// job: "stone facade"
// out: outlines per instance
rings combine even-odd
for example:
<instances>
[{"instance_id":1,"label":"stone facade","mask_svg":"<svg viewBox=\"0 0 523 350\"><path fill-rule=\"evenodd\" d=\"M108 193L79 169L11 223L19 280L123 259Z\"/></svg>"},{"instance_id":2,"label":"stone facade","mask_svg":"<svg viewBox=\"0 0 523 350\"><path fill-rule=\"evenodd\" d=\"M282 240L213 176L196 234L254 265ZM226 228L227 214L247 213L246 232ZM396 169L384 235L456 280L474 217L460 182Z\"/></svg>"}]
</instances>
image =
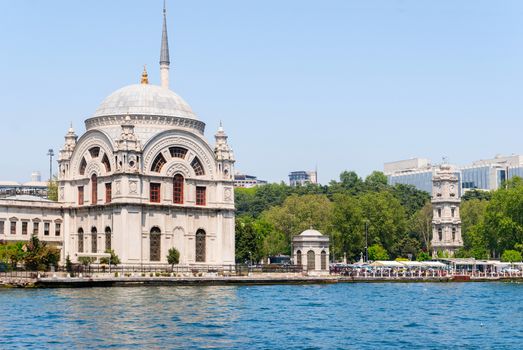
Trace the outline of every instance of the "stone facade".
<instances>
[{"instance_id":1,"label":"stone facade","mask_svg":"<svg viewBox=\"0 0 523 350\"><path fill-rule=\"evenodd\" d=\"M311 229L305 231L299 235L294 237L292 241L293 260L295 265L300 265L304 267L302 268L310 273L329 273L329 237L323 235L318 231Z\"/></svg>"},{"instance_id":2,"label":"stone facade","mask_svg":"<svg viewBox=\"0 0 523 350\"><path fill-rule=\"evenodd\" d=\"M452 257L459 248L463 247L463 243L461 233L460 206L461 198L460 194L459 179L454 170L448 165L441 165L439 169L434 172L433 179L432 201L433 209L433 234L431 243L433 251L433 257L437 257L439 253Z\"/></svg>"},{"instance_id":3,"label":"stone facade","mask_svg":"<svg viewBox=\"0 0 523 350\"><path fill-rule=\"evenodd\" d=\"M28 200L0 200L0 240L27 240L32 232L33 223L42 225L37 234L44 240L52 242L61 249L62 262L69 255L74 263L80 255L104 253L108 249L113 249L123 263L128 265L166 264L168 250L175 246L180 252L180 263L186 265L226 265L235 263L234 155L227 142L227 136L221 126L215 136L215 143L212 147L204 136L205 123L201 122L183 99L168 88L168 60L164 58L167 51L165 20L164 14L164 38L162 42L162 86L155 86L148 83L147 73L144 68L141 84L131 85L118 90L105 99L91 118L86 120L86 132L78 138L71 126L65 137L65 142L58 159L58 203L34 199ZM44 226L48 222L50 235L44 235ZM22 226L26 221L30 232L22 232ZM16 225L13 235L10 230L13 221ZM55 234L56 224L60 234Z\"/></svg>"}]
</instances>

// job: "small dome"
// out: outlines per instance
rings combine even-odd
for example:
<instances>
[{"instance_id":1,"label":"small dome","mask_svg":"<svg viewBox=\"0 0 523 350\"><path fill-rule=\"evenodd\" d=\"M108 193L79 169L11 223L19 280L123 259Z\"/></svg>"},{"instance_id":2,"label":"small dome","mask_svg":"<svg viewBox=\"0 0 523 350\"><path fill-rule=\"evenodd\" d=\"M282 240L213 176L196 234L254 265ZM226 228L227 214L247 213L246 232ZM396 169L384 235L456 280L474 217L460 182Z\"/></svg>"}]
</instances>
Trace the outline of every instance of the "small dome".
<instances>
[{"instance_id":1,"label":"small dome","mask_svg":"<svg viewBox=\"0 0 523 350\"><path fill-rule=\"evenodd\" d=\"M322 236L322 235L319 231L311 229L310 229L301 233L300 236Z\"/></svg>"},{"instance_id":2,"label":"small dome","mask_svg":"<svg viewBox=\"0 0 523 350\"><path fill-rule=\"evenodd\" d=\"M97 109L93 117L125 115L140 115L167 116L193 119L197 120L196 116L189 105L179 96L171 90L158 86L146 84L137 84L127 86L116 91L106 98Z\"/></svg>"}]
</instances>

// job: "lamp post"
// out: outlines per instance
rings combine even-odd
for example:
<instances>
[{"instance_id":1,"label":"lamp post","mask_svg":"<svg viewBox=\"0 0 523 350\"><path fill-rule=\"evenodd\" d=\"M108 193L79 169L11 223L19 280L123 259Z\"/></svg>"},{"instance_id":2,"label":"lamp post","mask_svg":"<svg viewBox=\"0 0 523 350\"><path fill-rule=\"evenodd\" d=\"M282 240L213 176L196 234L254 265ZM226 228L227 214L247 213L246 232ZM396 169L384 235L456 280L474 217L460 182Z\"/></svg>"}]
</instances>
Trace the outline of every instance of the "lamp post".
<instances>
[{"instance_id":1,"label":"lamp post","mask_svg":"<svg viewBox=\"0 0 523 350\"><path fill-rule=\"evenodd\" d=\"M368 223L369 222L365 221L365 262L368 262Z\"/></svg>"},{"instance_id":2,"label":"lamp post","mask_svg":"<svg viewBox=\"0 0 523 350\"><path fill-rule=\"evenodd\" d=\"M54 155L54 153L53 149L49 149L47 155L47 157L48 155L50 160L49 177L49 182L53 181L52 180L52 159Z\"/></svg>"}]
</instances>

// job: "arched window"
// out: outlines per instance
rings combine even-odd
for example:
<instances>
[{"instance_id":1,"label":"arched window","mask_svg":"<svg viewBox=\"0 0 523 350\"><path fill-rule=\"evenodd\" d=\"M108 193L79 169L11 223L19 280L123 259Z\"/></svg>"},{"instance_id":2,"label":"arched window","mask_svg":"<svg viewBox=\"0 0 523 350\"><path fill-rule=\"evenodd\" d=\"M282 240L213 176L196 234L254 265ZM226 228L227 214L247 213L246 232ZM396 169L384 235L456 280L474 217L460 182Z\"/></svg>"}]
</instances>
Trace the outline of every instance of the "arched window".
<instances>
[{"instance_id":1,"label":"arched window","mask_svg":"<svg viewBox=\"0 0 523 350\"><path fill-rule=\"evenodd\" d=\"M439 241L442 241L442 228L438 228L438 235Z\"/></svg>"},{"instance_id":2,"label":"arched window","mask_svg":"<svg viewBox=\"0 0 523 350\"><path fill-rule=\"evenodd\" d=\"M184 159L188 151L187 149L180 147L170 147L169 150L171 157L175 158L179 158Z\"/></svg>"},{"instance_id":3,"label":"arched window","mask_svg":"<svg viewBox=\"0 0 523 350\"><path fill-rule=\"evenodd\" d=\"M296 265L301 266L302 264L302 255L301 250L298 250L296 253Z\"/></svg>"},{"instance_id":4,"label":"arched window","mask_svg":"<svg viewBox=\"0 0 523 350\"><path fill-rule=\"evenodd\" d=\"M160 153L155 159L152 164L151 171L154 172L160 173L163 167L166 163L166 161L163 155Z\"/></svg>"},{"instance_id":5,"label":"arched window","mask_svg":"<svg viewBox=\"0 0 523 350\"><path fill-rule=\"evenodd\" d=\"M105 250L108 251L112 249L111 247L112 241L112 234L111 229L110 227L106 227L105 230Z\"/></svg>"},{"instance_id":6,"label":"arched window","mask_svg":"<svg viewBox=\"0 0 523 350\"><path fill-rule=\"evenodd\" d=\"M93 205L97 204L97 175L95 174L94 173L91 177L91 204Z\"/></svg>"},{"instance_id":7,"label":"arched window","mask_svg":"<svg viewBox=\"0 0 523 350\"><path fill-rule=\"evenodd\" d=\"M86 158L82 158L82 160L80 164L79 173L80 175L84 175L85 174L86 166L87 168L87 163L85 159Z\"/></svg>"},{"instance_id":8,"label":"arched window","mask_svg":"<svg viewBox=\"0 0 523 350\"><path fill-rule=\"evenodd\" d=\"M198 158L196 156L191 163L191 165L195 172L196 176L200 176L205 175L205 172L202 164Z\"/></svg>"},{"instance_id":9,"label":"arched window","mask_svg":"<svg viewBox=\"0 0 523 350\"><path fill-rule=\"evenodd\" d=\"M321 270L325 270L328 268L326 267L327 265L326 252L324 251L322 251L321 254Z\"/></svg>"},{"instance_id":10,"label":"arched window","mask_svg":"<svg viewBox=\"0 0 523 350\"><path fill-rule=\"evenodd\" d=\"M181 174L177 174L174 176L173 183L173 203L176 204L183 204L184 202L184 178Z\"/></svg>"},{"instance_id":11,"label":"arched window","mask_svg":"<svg viewBox=\"0 0 523 350\"><path fill-rule=\"evenodd\" d=\"M452 240L454 241L456 237L456 229L454 226L452 229Z\"/></svg>"},{"instance_id":12,"label":"arched window","mask_svg":"<svg viewBox=\"0 0 523 350\"><path fill-rule=\"evenodd\" d=\"M150 232L150 261L160 261L161 259L161 230L157 227L153 227Z\"/></svg>"},{"instance_id":13,"label":"arched window","mask_svg":"<svg viewBox=\"0 0 523 350\"><path fill-rule=\"evenodd\" d=\"M84 232L82 228L79 228L78 231L78 251L79 253L83 253L84 251Z\"/></svg>"},{"instance_id":14,"label":"arched window","mask_svg":"<svg viewBox=\"0 0 523 350\"><path fill-rule=\"evenodd\" d=\"M196 262L205 262L206 254L206 235L205 231L200 229L196 233L195 252Z\"/></svg>"},{"instance_id":15,"label":"arched window","mask_svg":"<svg viewBox=\"0 0 523 350\"><path fill-rule=\"evenodd\" d=\"M91 156L91 158L98 158L99 156L100 151L100 147L94 147L90 149L89 148L89 152Z\"/></svg>"},{"instance_id":16,"label":"arched window","mask_svg":"<svg viewBox=\"0 0 523 350\"><path fill-rule=\"evenodd\" d=\"M109 160L106 154L105 153L102 159L102 163L104 166L107 173L109 173L111 170L111 168Z\"/></svg>"},{"instance_id":17,"label":"arched window","mask_svg":"<svg viewBox=\"0 0 523 350\"><path fill-rule=\"evenodd\" d=\"M97 253L98 251L98 247L97 243L98 243L97 231L96 227L92 227L91 232L91 252L93 253Z\"/></svg>"},{"instance_id":18,"label":"arched window","mask_svg":"<svg viewBox=\"0 0 523 350\"><path fill-rule=\"evenodd\" d=\"M309 250L307 253L307 269L310 270L315 270L315 253L313 250Z\"/></svg>"}]
</instances>

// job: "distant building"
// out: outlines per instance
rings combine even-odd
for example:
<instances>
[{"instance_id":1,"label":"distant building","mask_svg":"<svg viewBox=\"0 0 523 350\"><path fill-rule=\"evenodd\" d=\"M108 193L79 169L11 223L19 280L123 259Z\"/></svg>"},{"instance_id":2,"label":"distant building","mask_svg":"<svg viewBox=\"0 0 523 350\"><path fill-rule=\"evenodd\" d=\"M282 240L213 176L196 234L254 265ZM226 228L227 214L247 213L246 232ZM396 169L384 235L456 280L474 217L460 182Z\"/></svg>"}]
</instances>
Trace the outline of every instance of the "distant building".
<instances>
[{"instance_id":1,"label":"distant building","mask_svg":"<svg viewBox=\"0 0 523 350\"><path fill-rule=\"evenodd\" d=\"M258 179L256 176L243 174L239 173L236 173L234 177L234 187L237 188L250 188L258 186L267 184L267 181Z\"/></svg>"},{"instance_id":2,"label":"distant building","mask_svg":"<svg viewBox=\"0 0 523 350\"><path fill-rule=\"evenodd\" d=\"M318 183L317 176L317 171L294 171L289 174L289 182L290 186L302 186L308 184L316 184Z\"/></svg>"},{"instance_id":3,"label":"distant building","mask_svg":"<svg viewBox=\"0 0 523 350\"><path fill-rule=\"evenodd\" d=\"M37 197L42 198L47 198L48 194L48 182L41 182L41 176L40 172L33 172L31 176L31 181L24 183L20 183L12 181L0 181L0 198L4 198L11 197L19 195L28 195Z\"/></svg>"},{"instance_id":4,"label":"distant building","mask_svg":"<svg viewBox=\"0 0 523 350\"><path fill-rule=\"evenodd\" d=\"M519 155L512 155L510 156L496 156L495 158L475 161L472 164L464 166L455 166L453 171L458 178L458 183L460 195L468 190L474 189L483 190L495 190L499 188L503 182L516 176L523 177L523 156ZM418 189L431 193L433 174L439 168L431 164L430 160L422 158L412 158L414 159L385 163L384 166L384 172L387 177L390 185L401 184L413 185Z\"/></svg>"}]
</instances>

